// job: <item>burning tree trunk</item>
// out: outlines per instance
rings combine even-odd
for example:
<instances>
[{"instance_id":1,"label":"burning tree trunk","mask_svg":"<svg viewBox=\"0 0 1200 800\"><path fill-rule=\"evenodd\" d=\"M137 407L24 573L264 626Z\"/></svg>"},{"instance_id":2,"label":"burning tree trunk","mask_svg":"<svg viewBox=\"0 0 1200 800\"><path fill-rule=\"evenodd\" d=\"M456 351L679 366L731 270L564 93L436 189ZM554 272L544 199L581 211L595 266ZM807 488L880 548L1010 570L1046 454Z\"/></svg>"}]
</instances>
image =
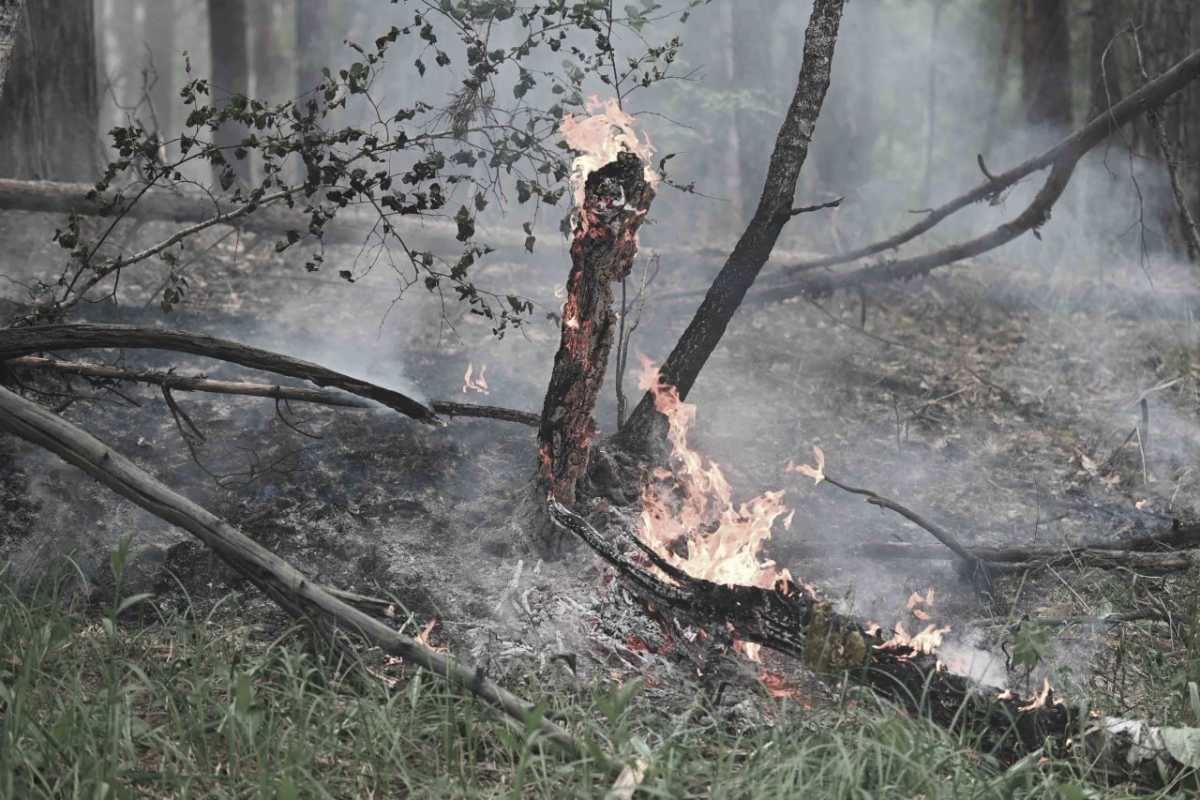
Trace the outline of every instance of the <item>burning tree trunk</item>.
<instances>
[{"instance_id":1,"label":"burning tree trunk","mask_svg":"<svg viewBox=\"0 0 1200 800\"><path fill-rule=\"evenodd\" d=\"M597 429L592 413L601 388L617 321L613 308L615 284L629 274L637 249L637 232L655 195L642 160L631 152L620 152L617 158L587 176L582 204L578 213L571 250L572 268L567 281L567 300L562 313L561 340L545 399L539 435L539 477L543 485L562 503L574 504L577 483L587 470L590 445Z\"/></svg>"},{"instance_id":2,"label":"burning tree trunk","mask_svg":"<svg viewBox=\"0 0 1200 800\"><path fill-rule=\"evenodd\" d=\"M664 383L677 387L681 399L685 399L706 362L763 266L767 261L784 226L792 216L795 189L830 81L832 60L845 0L816 0L806 33L802 65L795 93L775 142L762 195L753 218L718 275L689 326L663 365L661 373ZM647 392L619 436L621 445L630 449L644 449L652 439L652 428L661 417L656 410L654 397Z\"/></svg>"}]
</instances>

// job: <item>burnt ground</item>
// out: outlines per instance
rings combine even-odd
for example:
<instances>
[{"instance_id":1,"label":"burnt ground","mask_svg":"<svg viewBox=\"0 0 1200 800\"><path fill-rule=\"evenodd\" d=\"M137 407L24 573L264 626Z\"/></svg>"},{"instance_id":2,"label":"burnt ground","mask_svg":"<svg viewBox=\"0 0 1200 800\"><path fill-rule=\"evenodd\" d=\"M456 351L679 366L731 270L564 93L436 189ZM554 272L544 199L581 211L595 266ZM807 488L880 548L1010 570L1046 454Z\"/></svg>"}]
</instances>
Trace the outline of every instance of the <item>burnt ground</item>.
<instances>
[{"instance_id":1,"label":"burnt ground","mask_svg":"<svg viewBox=\"0 0 1200 800\"><path fill-rule=\"evenodd\" d=\"M1159 266L1151 283L1135 263L1097 276L1087 265L996 262L948 270L925 280L873 290L865 299L846 297L744 308L689 399L701 409L692 444L724 466L740 498L781 488L797 512L791 529L778 528L766 554L864 618L918 627L904 605L910 593L935 588L934 620L952 626L951 646L991 680L1023 688L1047 670L1068 698L1085 692L1101 710L1165 720L1180 717L1179 678L1187 679L1196 574L1157 579L1121 571L1058 570L1004 578L983 595L946 561L870 563L844 555L850 545L875 540L927 541L925 532L854 497L784 470L823 447L831 476L894 498L954 531L966 544L1043 544L1115 539L1152 531L1197 513L1199 356L1187 275ZM424 426L387 411L347 411L196 394L176 397L206 437L190 452L160 396L146 388L124 387L70 407L65 415L321 581L394 601L415 629L436 618L432 639L477 662L518 691L525 680L576 685L643 676L650 700L671 709L727 683L720 700L751 720L778 713L749 663L714 640L688 643L688 630L667 635L626 596L609 570L574 542L547 558L531 546L517 510L534 466L533 430L489 420L452 420L444 429ZM535 263L495 261L477 279L500 289L518 285L540 303L538 319L498 340L485 321L418 289L394 305L396 279L367 253L329 251L329 272L311 276L275 257L269 243L227 238L195 256L187 304L165 317L154 305L160 275L128 276L120 304L85 308L85 319L169 325L278 349L431 398L463 399L539 411L558 333L544 315L568 269L564 249L554 244ZM61 571L72 590L103 604L113 591L108 552L125 536L133 552L122 589L158 592L161 605L273 636L286 620L197 544L47 456L5 438L0 445L0 557L28 584L69 553L75 566ZM1023 617L1093 615L1142 607L1166 610L1182 625L1073 626L1057 631L1037 673L1005 673L1003 653L1013 645L1006 625ZM661 359L689 318L692 304L650 302L633 349ZM781 674L804 708L833 702L838 692L784 659L767 655L769 670ZM695 287L720 266L666 255L656 292ZM127 362L227 378L244 372L168 354L130 353ZM463 396L461 378L468 364L487 364L490 394ZM13 214L3 221L16 245L52 258ZM1149 437L1123 442L1139 421L1138 396L1149 393ZM616 405L608 388L598 415L603 432L613 431ZM360 273L353 285L329 277L342 262ZM801 544L828 552L820 561L796 558Z\"/></svg>"}]
</instances>

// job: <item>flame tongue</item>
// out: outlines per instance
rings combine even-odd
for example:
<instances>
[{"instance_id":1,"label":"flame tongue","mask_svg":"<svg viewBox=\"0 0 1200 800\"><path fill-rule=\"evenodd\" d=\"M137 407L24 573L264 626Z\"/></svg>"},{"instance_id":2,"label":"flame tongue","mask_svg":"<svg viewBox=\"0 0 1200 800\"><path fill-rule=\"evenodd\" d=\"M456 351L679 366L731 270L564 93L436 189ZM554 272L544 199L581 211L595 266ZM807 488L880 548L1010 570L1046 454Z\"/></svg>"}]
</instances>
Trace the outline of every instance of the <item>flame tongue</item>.
<instances>
[{"instance_id":1,"label":"flame tongue","mask_svg":"<svg viewBox=\"0 0 1200 800\"><path fill-rule=\"evenodd\" d=\"M658 181L658 175L647 165L655 150L646 136L639 137L635 130L633 117L621 109L615 98L604 100L592 95L585 105L589 116L581 117L565 114L560 126L560 132L568 146L579 153L573 161L570 180L577 208L583 205L586 180L590 173L617 159L619 153L625 150L636 155L647 164L644 177L653 187Z\"/></svg>"},{"instance_id":2,"label":"flame tongue","mask_svg":"<svg viewBox=\"0 0 1200 800\"><path fill-rule=\"evenodd\" d=\"M693 576L723 584L740 584L772 589L779 579L791 580L786 570L779 570L773 562L760 560L760 552L777 518L787 513L782 491L769 492L734 506L731 488L718 464L704 458L688 445L687 434L696 417L696 407L681 400L676 387L664 385L651 361L642 356L643 370L638 385L654 396L656 409L668 419L668 439L672 449L671 470L658 469L643 488L642 538L666 560Z\"/></svg>"}]
</instances>

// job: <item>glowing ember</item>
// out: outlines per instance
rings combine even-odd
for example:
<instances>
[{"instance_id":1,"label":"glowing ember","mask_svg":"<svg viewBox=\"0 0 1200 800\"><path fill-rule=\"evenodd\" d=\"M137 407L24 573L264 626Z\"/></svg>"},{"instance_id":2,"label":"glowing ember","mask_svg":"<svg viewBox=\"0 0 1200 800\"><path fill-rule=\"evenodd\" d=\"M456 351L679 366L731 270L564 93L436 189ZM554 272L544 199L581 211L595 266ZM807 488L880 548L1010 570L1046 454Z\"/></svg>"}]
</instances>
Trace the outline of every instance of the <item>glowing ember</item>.
<instances>
[{"instance_id":1,"label":"glowing ember","mask_svg":"<svg viewBox=\"0 0 1200 800\"><path fill-rule=\"evenodd\" d=\"M668 437L672 450L670 470L657 469L642 491L641 538L668 562L695 577L719 583L756 586L772 590L778 580L792 580L786 570L779 570L772 561L760 561L760 551L771 533L774 520L788 513L782 491L767 492L735 507L730 486L719 466L689 447L686 434L695 420L696 406L682 402L675 387L663 385L652 362L643 356L639 386L654 396L656 409L668 419ZM742 643L743 652L754 652L754 645Z\"/></svg>"},{"instance_id":2,"label":"glowing ember","mask_svg":"<svg viewBox=\"0 0 1200 800\"><path fill-rule=\"evenodd\" d=\"M474 369L473 364L469 363L463 378L462 392L467 393L474 392L484 394L489 394L489 387L486 377L487 364L481 364L478 374L474 374Z\"/></svg>"},{"instance_id":3,"label":"glowing ember","mask_svg":"<svg viewBox=\"0 0 1200 800\"><path fill-rule=\"evenodd\" d=\"M800 688L792 684L782 674L768 670L760 670L759 679L770 696L779 699L791 699L800 702L804 710L811 710L812 707L805 694Z\"/></svg>"},{"instance_id":4,"label":"glowing ember","mask_svg":"<svg viewBox=\"0 0 1200 800\"><path fill-rule=\"evenodd\" d=\"M585 181L590 173L615 160L620 152L627 151L636 155L646 164L644 177L653 187L658 181L658 176L648 165L654 150L647 136L639 137L633 126L634 119L621 109L615 99L602 100L593 95L586 103L587 117L565 115L560 127L560 132L568 146L580 153L572 162L570 181L574 194L576 208L583 205Z\"/></svg>"}]
</instances>

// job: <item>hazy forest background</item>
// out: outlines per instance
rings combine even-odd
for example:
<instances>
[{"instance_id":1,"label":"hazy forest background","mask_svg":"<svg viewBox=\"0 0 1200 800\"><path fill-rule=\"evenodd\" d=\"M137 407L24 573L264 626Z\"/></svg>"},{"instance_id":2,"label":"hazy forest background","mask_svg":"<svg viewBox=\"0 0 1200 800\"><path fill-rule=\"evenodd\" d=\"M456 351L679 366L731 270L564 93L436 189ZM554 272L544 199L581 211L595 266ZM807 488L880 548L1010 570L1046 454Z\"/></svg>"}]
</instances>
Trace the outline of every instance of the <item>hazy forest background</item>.
<instances>
[{"instance_id":1,"label":"hazy forest background","mask_svg":"<svg viewBox=\"0 0 1200 800\"><path fill-rule=\"evenodd\" d=\"M1191 0L586 0L0 0L0 797L997 797L1186 797L1200 777L1200 396L1200 8ZM605 156L592 163L574 135L602 110Z\"/></svg>"}]
</instances>

